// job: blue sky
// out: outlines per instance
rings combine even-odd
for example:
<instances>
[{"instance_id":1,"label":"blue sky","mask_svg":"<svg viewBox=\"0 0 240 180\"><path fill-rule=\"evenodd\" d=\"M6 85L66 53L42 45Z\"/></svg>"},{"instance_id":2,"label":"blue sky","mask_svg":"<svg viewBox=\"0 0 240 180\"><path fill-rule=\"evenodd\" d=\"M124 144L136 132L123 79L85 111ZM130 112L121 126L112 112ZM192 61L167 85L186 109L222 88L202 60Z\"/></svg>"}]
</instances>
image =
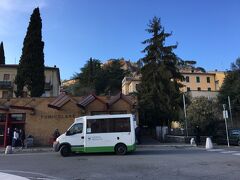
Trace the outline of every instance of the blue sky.
<instances>
[{"instance_id":1,"label":"blue sky","mask_svg":"<svg viewBox=\"0 0 240 180\"><path fill-rule=\"evenodd\" d=\"M55 65L60 68L61 79L69 79L75 72L79 72L81 68L90 57L102 60L103 62L111 58L123 58L136 61L145 55L140 51L145 47L141 42L150 36L145 30L149 21L154 16L161 18L161 22L167 32L173 32L172 36L168 38L166 44L174 44L178 41L178 47L174 52L183 59L192 60L197 60L197 66L201 66L208 70L225 70L230 68L230 64L240 55L240 26L239 15L240 1L236 0L203 0L199 1L189 0L34 0L0 0L0 41L4 42L5 55L7 64L11 64L18 63L21 55L23 42L32 12L35 7L39 6L43 23L43 40L45 43L44 51L45 55L45 65L50 66Z\"/></svg>"}]
</instances>

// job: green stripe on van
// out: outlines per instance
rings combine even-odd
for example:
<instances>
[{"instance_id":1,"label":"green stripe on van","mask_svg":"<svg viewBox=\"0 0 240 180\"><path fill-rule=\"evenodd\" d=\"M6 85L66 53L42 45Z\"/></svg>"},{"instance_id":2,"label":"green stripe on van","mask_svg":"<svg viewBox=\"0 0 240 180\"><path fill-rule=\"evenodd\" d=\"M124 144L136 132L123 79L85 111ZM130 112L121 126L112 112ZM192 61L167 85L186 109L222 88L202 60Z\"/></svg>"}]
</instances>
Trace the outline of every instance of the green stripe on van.
<instances>
[{"instance_id":1,"label":"green stripe on van","mask_svg":"<svg viewBox=\"0 0 240 180\"><path fill-rule=\"evenodd\" d=\"M75 147L71 147L71 151L74 152L84 152L84 147L83 146L79 147L81 146L73 146Z\"/></svg>"},{"instance_id":2,"label":"green stripe on van","mask_svg":"<svg viewBox=\"0 0 240 180\"><path fill-rule=\"evenodd\" d=\"M76 147L71 147L71 151L76 152L94 153L95 152L114 152L114 146L108 146L92 147L86 147L74 146ZM128 152L136 150L136 144L131 145L127 146L127 148Z\"/></svg>"}]
</instances>

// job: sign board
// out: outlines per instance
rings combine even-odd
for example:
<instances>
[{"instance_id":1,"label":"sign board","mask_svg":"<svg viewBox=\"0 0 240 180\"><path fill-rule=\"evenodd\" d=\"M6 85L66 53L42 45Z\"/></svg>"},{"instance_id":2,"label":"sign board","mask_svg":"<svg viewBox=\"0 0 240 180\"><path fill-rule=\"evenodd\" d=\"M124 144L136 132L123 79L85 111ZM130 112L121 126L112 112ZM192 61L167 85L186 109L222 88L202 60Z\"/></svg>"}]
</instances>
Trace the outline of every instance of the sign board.
<instances>
[{"instance_id":1,"label":"sign board","mask_svg":"<svg viewBox=\"0 0 240 180\"><path fill-rule=\"evenodd\" d=\"M228 111L227 110L223 110L223 118L225 119L226 118L227 120L228 116Z\"/></svg>"}]
</instances>

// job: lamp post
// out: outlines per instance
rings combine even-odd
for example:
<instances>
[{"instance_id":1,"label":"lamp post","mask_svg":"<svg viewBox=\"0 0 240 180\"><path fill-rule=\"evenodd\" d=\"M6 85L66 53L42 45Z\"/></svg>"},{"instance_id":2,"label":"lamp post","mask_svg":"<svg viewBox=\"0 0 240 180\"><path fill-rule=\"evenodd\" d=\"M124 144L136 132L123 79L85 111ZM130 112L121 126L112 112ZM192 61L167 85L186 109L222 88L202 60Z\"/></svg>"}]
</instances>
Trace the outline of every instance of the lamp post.
<instances>
[{"instance_id":1,"label":"lamp post","mask_svg":"<svg viewBox=\"0 0 240 180\"><path fill-rule=\"evenodd\" d=\"M186 110L185 98L185 94L183 92L183 98L184 112L185 122L186 134L187 138L188 136L188 127L187 123Z\"/></svg>"},{"instance_id":2,"label":"lamp post","mask_svg":"<svg viewBox=\"0 0 240 180\"><path fill-rule=\"evenodd\" d=\"M233 128L233 121L232 117L231 104L230 96L228 96L228 99L229 109L231 121L231 128Z\"/></svg>"},{"instance_id":3,"label":"lamp post","mask_svg":"<svg viewBox=\"0 0 240 180\"><path fill-rule=\"evenodd\" d=\"M227 138L228 147L230 147L229 142L228 130L227 121L226 119L228 118L228 113L226 109L225 111L226 107L226 104L223 104L223 117L225 121L226 132Z\"/></svg>"}]
</instances>

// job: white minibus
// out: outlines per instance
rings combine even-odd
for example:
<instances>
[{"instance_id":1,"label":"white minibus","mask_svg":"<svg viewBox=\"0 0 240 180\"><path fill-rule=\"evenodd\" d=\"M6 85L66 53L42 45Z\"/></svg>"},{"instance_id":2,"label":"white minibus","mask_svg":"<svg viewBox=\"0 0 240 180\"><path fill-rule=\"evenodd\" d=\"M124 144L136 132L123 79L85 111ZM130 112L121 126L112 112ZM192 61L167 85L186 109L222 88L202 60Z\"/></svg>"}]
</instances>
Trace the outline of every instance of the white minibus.
<instances>
[{"instance_id":1,"label":"white minibus","mask_svg":"<svg viewBox=\"0 0 240 180\"><path fill-rule=\"evenodd\" d=\"M61 156L67 156L73 152L80 153L109 152L114 152L119 155L123 155L136 149L135 140L135 127L136 123L132 114L119 114L115 115L103 115L85 116L76 118L75 121L66 132L57 138L53 145L55 151L57 152L60 151Z\"/></svg>"}]
</instances>

